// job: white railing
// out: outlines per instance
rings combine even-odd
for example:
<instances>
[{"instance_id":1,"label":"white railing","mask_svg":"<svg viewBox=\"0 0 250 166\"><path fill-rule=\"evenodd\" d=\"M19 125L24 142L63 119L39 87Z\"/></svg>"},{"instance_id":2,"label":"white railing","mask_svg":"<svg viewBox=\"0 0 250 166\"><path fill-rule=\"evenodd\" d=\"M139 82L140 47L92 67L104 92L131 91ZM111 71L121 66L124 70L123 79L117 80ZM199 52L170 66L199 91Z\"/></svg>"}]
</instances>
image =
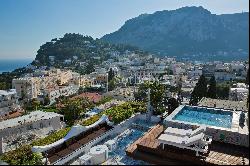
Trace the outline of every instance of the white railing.
<instances>
[{"instance_id":1,"label":"white railing","mask_svg":"<svg viewBox=\"0 0 250 166\"><path fill-rule=\"evenodd\" d=\"M130 118L123 121L109 130L103 134L97 137L86 144L75 150L66 156L61 158L58 160L52 163L52 165L60 165L64 164L68 162L79 155L84 152L86 153L91 147L92 146L96 144L104 139L108 136L112 134L119 133L117 132L122 132L130 126L135 120L143 118L146 115L144 114L139 114L139 113L130 117Z\"/></svg>"},{"instance_id":2,"label":"white railing","mask_svg":"<svg viewBox=\"0 0 250 166\"><path fill-rule=\"evenodd\" d=\"M89 147L89 148L93 145L97 143L109 135L109 134L115 129L113 128L109 130L105 133L97 137L86 144L82 146L66 156L61 158L53 163L51 164L54 165L60 165L64 164L69 161L75 157L76 157L83 152L87 150L88 150L88 145Z\"/></svg>"}]
</instances>

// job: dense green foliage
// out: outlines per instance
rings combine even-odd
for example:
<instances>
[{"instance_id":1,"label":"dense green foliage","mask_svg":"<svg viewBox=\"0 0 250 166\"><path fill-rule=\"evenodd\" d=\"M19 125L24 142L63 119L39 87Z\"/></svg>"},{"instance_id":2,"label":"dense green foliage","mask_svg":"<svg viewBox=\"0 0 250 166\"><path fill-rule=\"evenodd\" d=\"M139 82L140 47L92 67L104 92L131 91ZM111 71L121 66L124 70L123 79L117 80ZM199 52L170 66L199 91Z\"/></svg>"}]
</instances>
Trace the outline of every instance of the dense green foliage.
<instances>
[{"instance_id":1,"label":"dense green foliage","mask_svg":"<svg viewBox=\"0 0 250 166\"><path fill-rule=\"evenodd\" d=\"M50 111L54 110L58 113L64 115L64 119L67 124L70 125L74 124L75 122L81 118L81 115L88 111L88 110L105 103L110 101L113 99L110 97L105 97L101 98L101 100L96 103L95 103L87 98L74 98L69 99L68 97L62 97L57 100L58 108L54 107L51 107L47 109L45 107L45 111Z\"/></svg>"},{"instance_id":2,"label":"dense green foliage","mask_svg":"<svg viewBox=\"0 0 250 166\"><path fill-rule=\"evenodd\" d=\"M229 94L230 86L226 84L218 84L216 88L217 96L218 99L228 99L229 98Z\"/></svg>"},{"instance_id":3,"label":"dense green foliage","mask_svg":"<svg viewBox=\"0 0 250 166\"><path fill-rule=\"evenodd\" d=\"M113 98L109 96L110 97L102 97L102 99L96 103L96 106L98 106L102 104L104 104L111 101Z\"/></svg>"},{"instance_id":4,"label":"dense green foliage","mask_svg":"<svg viewBox=\"0 0 250 166\"><path fill-rule=\"evenodd\" d=\"M66 136L66 135L69 131L72 128L68 127L63 129L62 129L55 132L47 136L47 137L36 140L31 143L32 146L42 146L50 144L57 141L65 136Z\"/></svg>"},{"instance_id":5,"label":"dense green foliage","mask_svg":"<svg viewBox=\"0 0 250 166\"><path fill-rule=\"evenodd\" d=\"M161 112L166 110L163 109L163 105L167 105L167 102L165 94L166 94L167 87L164 85L160 84L160 83L155 81L155 82L152 83L148 82L139 86L138 92L134 94L136 100L140 101L147 102L147 95L149 87L150 89L150 99L151 105L152 105L154 109L154 113L157 114L163 113Z\"/></svg>"},{"instance_id":6,"label":"dense green foliage","mask_svg":"<svg viewBox=\"0 0 250 166\"><path fill-rule=\"evenodd\" d=\"M118 51L123 54L126 50L138 52L144 54L138 48L130 46L124 45L116 45L107 43L97 39L95 40L89 36L84 36L80 34L71 33L67 33L61 38L57 39L57 38L53 39L49 42L47 42L41 46L37 53L35 60L31 63L40 66L45 65L49 66L53 66L58 68L67 67L73 67L72 69L82 74L94 72L94 65L100 64L101 62L110 58L110 52L114 51ZM85 66L81 67L78 62L86 62ZM49 56L54 56L54 63L49 58ZM72 60L68 64L63 62L68 59Z\"/></svg>"},{"instance_id":7,"label":"dense green foliage","mask_svg":"<svg viewBox=\"0 0 250 166\"><path fill-rule=\"evenodd\" d=\"M61 114L64 115L64 120L65 118L66 123L70 125L74 123L74 121L80 118L80 114L85 112L89 109L94 107L94 103L93 103L86 98L77 98L75 99L64 99L59 102L61 106L62 104L63 106L59 108L58 107L60 115Z\"/></svg>"},{"instance_id":8,"label":"dense green foliage","mask_svg":"<svg viewBox=\"0 0 250 166\"><path fill-rule=\"evenodd\" d=\"M82 122L84 123L81 123L85 126L91 125L92 124L96 122L101 116L101 115L105 114L105 115L109 116L110 120L117 124L130 117L135 113L138 112L145 113L146 111L146 107L144 103L142 102L126 102L126 103L116 106L115 106L100 113Z\"/></svg>"},{"instance_id":9,"label":"dense green foliage","mask_svg":"<svg viewBox=\"0 0 250 166\"><path fill-rule=\"evenodd\" d=\"M95 115L86 120L83 121L82 125L87 126L88 126L94 123L98 120L100 120L98 119L102 116L99 114L97 115Z\"/></svg>"},{"instance_id":10,"label":"dense green foliage","mask_svg":"<svg viewBox=\"0 0 250 166\"><path fill-rule=\"evenodd\" d=\"M179 106L179 102L174 98L170 98L168 101L168 114L170 114Z\"/></svg>"},{"instance_id":11,"label":"dense green foliage","mask_svg":"<svg viewBox=\"0 0 250 166\"><path fill-rule=\"evenodd\" d=\"M215 77L213 76L212 76L209 81L209 84L207 93L207 97L215 99L217 98L216 83Z\"/></svg>"},{"instance_id":12,"label":"dense green foliage","mask_svg":"<svg viewBox=\"0 0 250 166\"><path fill-rule=\"evenodd\" d=\"M15 150L4 153L0 158L2 160L12 165L41 165L42 163L41 158L42 160L42 156L38 153L32 153L31 148L33 146L41 146L50 144L62 138L67 134L70 129L70 127L64 129L62 129L53 133L48 136L44 138L39 139L34 141L29 145L24 145L20 147Z\"/></svg>"},{"instance_id":13,"label":"dense green foliage","mask_svg":"<svg viewBox=\"0 0 250 166\"><path fill-rule=\"evenodd\" d=\"M110 81L115 77L115 73L112 69L111 67L108 73L108 81Z\"/></svg>"},{"instance_id":14,"label":"dense green foliage","mask_svg":"<svg viewBox=\"0 0 250 166\"><path fill-rule=\"evenodd\" d=\"M194 88L191 94L190 105L197 105L197 104L202 98L207 96L207 81L204 75L201 75L198 81L198 82Z\"/></svg>"},{"instance_id":15,"label":"dense green foliage","mask_svg":"<svg viewBox=\"0 0 250 166\"><path fill-rule=\"evenodd\" d=\"M114 90L117 86L117 80L118 79L114 78L113 79L109 81L108 86L108 91L110 91Z\"/></svg>"},{"instance_id":16,"label":"dense green foliage","mask_svg":"<svg viewBox=\"0 0 250 166\"><path fill-rule=\"evenodd\" d=\"M31 149L31 145L25 145L15 150L4 153L0 158L2 160L12 165L42 165L42 156L38 153L32 153Z\"/></svg>"},{"instance_id":17,"label":"dense green foliage","mask_svg":"<svg viewBox=\"0 0 250 166\"><path fill-rule=\"evenodd\" d=\"M207 87L207 81L203 75L199 78L199 80L194 89L191 95L190 103L189 104L193 105L197 105L197 104L202 98L203 97L213 98L216 99L216 98L221 99L228 99L229 97L229 92L230 88L235 82L232 81L230 82L216 83L214 76L210 78L208 85L209 84L208 89Z\"/></svg>"}]
</instances>

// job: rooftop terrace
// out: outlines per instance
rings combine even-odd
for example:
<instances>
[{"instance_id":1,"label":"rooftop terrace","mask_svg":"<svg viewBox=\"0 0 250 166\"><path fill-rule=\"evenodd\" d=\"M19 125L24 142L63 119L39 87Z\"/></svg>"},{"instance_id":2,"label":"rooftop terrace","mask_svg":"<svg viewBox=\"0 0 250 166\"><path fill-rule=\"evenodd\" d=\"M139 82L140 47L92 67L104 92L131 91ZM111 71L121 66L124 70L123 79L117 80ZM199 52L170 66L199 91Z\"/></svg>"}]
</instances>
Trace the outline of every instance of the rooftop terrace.
<instances>
[{"instance_id":1,"label":"rooftop terrace","mask_svg":"<svg viewBox=\"0 0 250 166\"><path fill-rule=\"evenodd\" d=\"M49 119L60 116L60 117L64 116L53 112L34 111L30 113L30 114L22 116L12 119L7 120L0 122L0 130L2 130L6 128L9 128L24 124L34 122L40 120L41 120Z\"/></svg>"},{"instance_id":2,"label":"rooftop terrace","mask_svg":"<svg viewBox=\"0 0 250 166\"><path fill-rule=\"evenodd\" d=\"M212 107L228 109L239 110L247 111L248 110L247 106L247 102L245 101L239 101L223 100L217 99L205 98L205 97L200 100L202 101L199 101L198 105L201 106Z\"/></svg>"},{"instance_id":3,"label":"rooftop terrace","mask_svg":"<svg viewBox=\"0 0 250 166\"><path fill-rule=\"evenodd\" d=\"M182 150L174 147L168 146L163 151L157 139L164 130L163 125L158 125L148 131L144 136L140 138L130 146L126 150L127 155L134 158L146 161L152 164L196 164L227 165L249 165L249 155L248 148L227 144L222 143L213 141L209 148L210 150L208 154L201 157L196 157L195 152L187 150Z\"/></svg>"},{"instance_id":4,"label":"rooftop terrace","mask_svg":"<svg viewBox=\"0 0 250 166\"><path fill-rule=\"evenodd\" d=\"M47 156L50 163L53 163L64 157L65 157L74 152L89 142L100 136L113 127L109 126L105 123L106 124L101 124L94 128L92 128L83 133L80 134L67 141L62 144L47 151Z\"/></svg>"}]
</instances>

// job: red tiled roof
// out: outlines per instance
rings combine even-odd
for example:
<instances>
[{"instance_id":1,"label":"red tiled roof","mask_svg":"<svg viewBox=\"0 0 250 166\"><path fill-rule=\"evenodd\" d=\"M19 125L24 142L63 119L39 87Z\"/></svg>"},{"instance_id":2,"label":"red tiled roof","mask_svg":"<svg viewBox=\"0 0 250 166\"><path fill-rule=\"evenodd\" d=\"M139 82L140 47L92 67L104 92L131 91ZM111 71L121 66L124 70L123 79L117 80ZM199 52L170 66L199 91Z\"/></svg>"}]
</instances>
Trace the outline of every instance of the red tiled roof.
<instances>
[{"instance_id":1,"label":"red tiled roof","mask_svg":"<svg viewBox=\"0 0 250 166\"><path fill-rule=\"evenodd\" d=\"M95 102L99 102L101 100L102 96L100 94L96 93L92 93L86 92L87 93L83 93L79 95L72 97L71 100L78 98L87 98L91 101Z\"/></svg>"},{"instance_id":2,"label":"red tiled roof","mask_svg":"<svg viewBox=\"0 0 250 166\"><path fill-rule=\"evenodd\" d=\"M0 119L5 120L18 117L22 115L24 112L23 110L17 110L19 111L11 112L6 116L0 116Z\"/></svg>"}]
</instances>

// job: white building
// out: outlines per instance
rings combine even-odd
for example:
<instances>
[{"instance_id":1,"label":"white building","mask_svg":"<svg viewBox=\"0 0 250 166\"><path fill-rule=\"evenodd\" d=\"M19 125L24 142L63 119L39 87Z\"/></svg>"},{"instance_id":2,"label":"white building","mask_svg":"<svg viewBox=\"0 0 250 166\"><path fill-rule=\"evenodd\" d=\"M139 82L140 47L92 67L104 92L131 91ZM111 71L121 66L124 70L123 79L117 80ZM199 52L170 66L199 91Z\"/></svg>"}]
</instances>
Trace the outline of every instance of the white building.
<instances>
[{"instance_id":1,"label":"white building","mask_svg":"<svg viewBox=\"0 0 250 166\"><path fill-rule=\"evenodd\" d=\"M29 130L33 130L43 128L52 126L54 130L56 130L61 129L63 125L62 120L63 122L63 115L52 112L34 111L30 113L31 114L21 116L16 118L7 120L0 122L0 136L3 137L9 137L9 136L22 134Z\"/></svg>"},{"instance_id":2,"label":"white building","mask_svg":"<svg viewBox=\"0 0 250 166\"><path fill-rule=\"evenodd\" d=\"M11 105L16 104L18 103L18 99L17 94L15 89L10 89L9 91L1 90L0 91L0 108L11 106Z\"/></svg>"},{"instance_id":3,"label":"white building","mask_svg":"<svg viewBox=\"0 0 250 166\"><path fill-rule=\"evenodd\" d=\"M75 73L70 70L50 69L52 70L37 70L34 74L33 72L33 76L25 77L14 79L12 81L12 85L13 89L16 89L17 95L20 98L24 98L29 100L40 97L42 95L43 91L49 87L54 87L55 85L59 85L68 86L70 82L73 78L75 76L79 76L79 74Z\"/></svg>"},{"instance_id":4,"label":"white building","mask_svg":"<svg viewBox=\"0 0 250 166\"><path fill-rule=\"evenodd\" d=\"M52 88L48 88L43 91L43 97L48 96L50 100L50 104L52 104L56 102L56 99L60 97L61 96L69 96L77 93L79 88L78 86L74 85L70 85L68 86L61 86L57 87L59 86Z\"/></svg>"},{"instance_id":5,"label":"white building","mask_svg":"<svg viewBox=\"0 0 250 166\"><path fill-rule=\"evenodd\" d=\"M227 71L221 70L217 70L217 72L216 70L214 74L216 81L222 82L220 81L231 81L235 79L236 79L236 75Z\"/></svg>"},{"instance_id":6,"label":"white building","mask_svg":"<svg viewBox=\"0 0 250 166\"><path fill-rule=\"evenodd\" d=\"M19 104L18 106L18 99L17 94L15 89L10 89L9 91L1 90L0 91L0 122L3 119L7 119L9 115L17 111L21 111L21 108Z\"/></svg>"},{"instance_id":7,"label":"white building","mask_svg":"<svg viewBox=\"0 0 250 166\"><path fill-rule=\"evenodd\" d=\"M172 70L174 75L182 74L186 71L182 66L184 65L182 64L173 64L170 66Z\"/></svg>"},{"instance_id":8,"label":"white building","mask_svg":"<svg viewBox=\"0 0 250 166\"><path fill-rule=\"evenodd\" d=\"M236 73L241 72L245 70L245 65L241 63L232 63L230 66L230 71Z\"/></svg>"},{"instance_id":9,"label":"white building","mask_svg":"<svg viewBox=\"0 0 250 166\"><path fill-rule=\"evenodd\" d=\"M202 74L202 69L196 68L193 70L188 72L188 78L196 79L200 79L199 78Z\"/></svg>"},{"instance_id":10,"label":"white building","mask_svg":"<svg viewBox=\"0 0 250 166\"><path fill-rule=\"evenodd\" d=\"M66 59L65 61L64 59L64 64L71 64L72 60L70 59Z\"/></svg>"},{"instance_id":11,"label":"white building","mask_svg":"<svg viewBox=\"0 0 250 166\"><path fill-rule=\"evenodd\" d=\"M247 99L248 93L249 95L249 89L247 85L243 83L236 83L238 84L234 85L234 87L230 88L229 95L229 100L238 101L242 101L246 99Z\"/></svg>"},{"instance_id":12,"label":"white building","mask_svg":"<svg viewBox=\"0 0 250 166\"><path fill-rule=\"evenodd\" d=\"M59 114L52 112L34 111L27 115L25 115L12 119L7 120L0 122L0 146L1 144L0 150L0 154L3 153L2 142L2 138L5 139L11 139L16 137L17 136L24 135L29 132L31 131L35 131L40 129L45 128L52 130L56 130L60 129L64 127L63 117L64 116Z\"/></svg>"},{"instance_id":13,"label":"white building","mask_svg":"<svg viewBox=\"0 0 250 166\"><path fill-rule=\"evenodd\" d=\"M37 98L38 93L40 85L40 79L36 77L23 77L25 78L21 78L13 79L12 82L12 88L15 89L16 89L17 96L20 98L25 98L30 99Z\"/></svg>"}]
</instances>

